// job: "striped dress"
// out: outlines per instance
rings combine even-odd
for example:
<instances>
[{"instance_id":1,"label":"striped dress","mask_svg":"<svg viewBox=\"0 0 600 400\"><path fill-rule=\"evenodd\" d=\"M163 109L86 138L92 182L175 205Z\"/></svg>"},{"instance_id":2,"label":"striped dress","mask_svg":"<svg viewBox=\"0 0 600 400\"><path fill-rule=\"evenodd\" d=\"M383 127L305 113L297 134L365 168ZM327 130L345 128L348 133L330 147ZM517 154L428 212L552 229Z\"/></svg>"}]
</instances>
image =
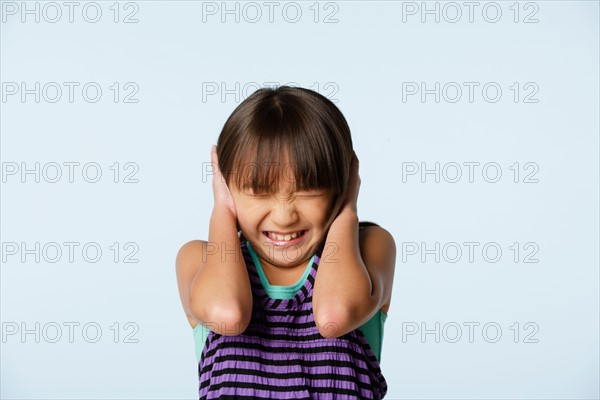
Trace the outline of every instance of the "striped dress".
<instances>
[{"instance_id":1,"label":"striped dress","mask_svg":"<svg viewBox=\"0 0 600 400\"><path fill-rule=\"evenodd\" d=\"M250 278L253 295L253 313L249 326L241 335L227 336L210 331L203 349L198 366L199 386L199 399L226 398L253 399L383 399L387 392L387 383L381 372L379 363L362 331L358 328L338 338L324 338L319 332L313 318L312 301L313 287L322 248L309 261L310 271L303 285L292 299L271 299L264 290L249 251L250 242L241 241L241 246Z\"/></svg>"}]
</instances>

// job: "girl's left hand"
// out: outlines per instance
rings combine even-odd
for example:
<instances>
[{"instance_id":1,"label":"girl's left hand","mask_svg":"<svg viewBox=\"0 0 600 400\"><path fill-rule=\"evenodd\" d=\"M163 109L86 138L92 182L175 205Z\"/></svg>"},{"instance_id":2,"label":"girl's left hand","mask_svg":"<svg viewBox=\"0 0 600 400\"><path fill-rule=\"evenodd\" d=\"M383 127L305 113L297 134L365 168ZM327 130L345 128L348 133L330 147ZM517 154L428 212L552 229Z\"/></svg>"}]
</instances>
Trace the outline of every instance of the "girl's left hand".
<instances>
[{"instance_id":1,"label":"girl's left hand","mask_svg":"<svg viewBox=\"0 0 600 400\"><path fill-rule=\"evenodd\" d=\"M357 155L353 149L353 157L351 165L350 177L348 191L346 198L341 210L344 211L348 211L357 214L357 203L360 185L361 182L359 174L359 161Z\"/></svg>"}]
</instances>

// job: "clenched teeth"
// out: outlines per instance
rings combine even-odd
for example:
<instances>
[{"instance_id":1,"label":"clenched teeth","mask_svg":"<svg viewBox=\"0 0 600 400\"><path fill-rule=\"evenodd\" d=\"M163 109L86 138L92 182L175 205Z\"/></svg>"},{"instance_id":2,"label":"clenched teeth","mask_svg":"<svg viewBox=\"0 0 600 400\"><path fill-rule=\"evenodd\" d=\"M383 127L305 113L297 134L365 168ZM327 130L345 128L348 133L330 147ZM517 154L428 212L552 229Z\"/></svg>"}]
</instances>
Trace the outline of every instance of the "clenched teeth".
<instances>
[{"instance_id":1,"label":"clenched teeth","mask_svg":"<svg viewBox=\"0 0 600 400\"><path fill-rule=\"evenodd\" d=\"M276 234L272 232L267 232L267 236L273 240L282 241L288 241L292 239L294 239L300 236L304 233L304 230L296 232L295 232L291 234L283 235Z\"/></svg>"}]
</instances>

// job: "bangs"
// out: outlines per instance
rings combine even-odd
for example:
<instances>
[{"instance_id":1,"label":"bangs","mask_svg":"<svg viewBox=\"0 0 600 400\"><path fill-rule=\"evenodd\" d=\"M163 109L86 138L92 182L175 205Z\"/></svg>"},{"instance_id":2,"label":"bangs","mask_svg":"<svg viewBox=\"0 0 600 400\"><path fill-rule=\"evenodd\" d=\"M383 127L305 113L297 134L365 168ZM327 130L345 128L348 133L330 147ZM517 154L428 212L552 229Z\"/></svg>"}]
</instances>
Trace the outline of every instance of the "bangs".
<instances>
[{"instance_id":1,"label":"bangs","mask_svg":"<svg viewBox=\"0 0 600 400\"><path fill-rule=\"evenodd\" d=\"M354 151L349 127L343 115L333 102L324 96L309 89L285 86L275 88L260 88L239 104L226 121L217 142L217 149L219 166L228 186L243 191L251 191L256 195L308 191L325 189L332 194L331 207L327 212L329 216L326 226L330 225L343 205L349 187L350 171Z\"/></svg>"},{"instance_id":2,"label":"bangs","mask_svg":"<svg viewBox=\"0 0 600 400\"><path fill-rule=\"evenodd\" d=\"M230 171L223 171L227 181L233 183L239 190L251 190L255 193L274 194L288 184L294 191L317 190L331 188L337 194L340 190L340 180L336 173L339 169L340 160L336 160L336 152L325 139L329 133L319 131L319 126L314 124L306 124L307 116L303 114L302 107L285 108L285 117L280 103L255 110L254 118L247 125L245 139L236 143L239 147L231 153L232 159L226 164L234 166Z\"/></svg>"}]
</instances>

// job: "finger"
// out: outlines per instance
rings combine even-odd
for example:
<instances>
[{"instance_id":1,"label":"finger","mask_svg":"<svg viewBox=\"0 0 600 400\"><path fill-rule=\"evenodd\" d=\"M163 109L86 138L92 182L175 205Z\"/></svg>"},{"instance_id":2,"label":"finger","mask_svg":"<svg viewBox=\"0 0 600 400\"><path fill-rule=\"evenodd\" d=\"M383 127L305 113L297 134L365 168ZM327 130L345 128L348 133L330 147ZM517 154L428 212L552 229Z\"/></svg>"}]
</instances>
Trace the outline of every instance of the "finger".
<instances>
[{"instance_id":1,"label":"finger","mask_svg":"<svg viewBox=\"0 0 600 400\"><path fill-rule=\"evenodd\" d=\"M218 161L218 157L217 152L216 145L212 145L211 152L211 161L213 170L213 174L216 175L220 174L220 171Z\"/></svg>"},{"instance_id":2,"label":"finger","mask_svg":"<svg viewBox=\"0 0 600 400\"><path fill-rule=\"evenodd\" d=\"M211 158L219 159L218 158L218 154L216 145L213 145L211 149Z\"/></svg>"},{"instance_id":3,"label":"finger","mask_svg":"<svg viewBox=\"0 0 600 400\"><path fill-rule=\"evenodd\" d=\"M227 191L229 191L229 189L227 186L225 177L220 169L219 164L217 150L216 146L212 145L214 146L213 170L213 172L215 179L217 179L224 185L225 185Z\"/></svg>"},{"instance_id":4,"label":"finger","mask_svg":"<svg viewBox=\"0 0 600 400\"><path fill-rule=\"evenodd\" d=\"M216 145L213 144L211 147L211 160L215 160L217 157L217 152Z\"/></svg>"}]
</instances>

